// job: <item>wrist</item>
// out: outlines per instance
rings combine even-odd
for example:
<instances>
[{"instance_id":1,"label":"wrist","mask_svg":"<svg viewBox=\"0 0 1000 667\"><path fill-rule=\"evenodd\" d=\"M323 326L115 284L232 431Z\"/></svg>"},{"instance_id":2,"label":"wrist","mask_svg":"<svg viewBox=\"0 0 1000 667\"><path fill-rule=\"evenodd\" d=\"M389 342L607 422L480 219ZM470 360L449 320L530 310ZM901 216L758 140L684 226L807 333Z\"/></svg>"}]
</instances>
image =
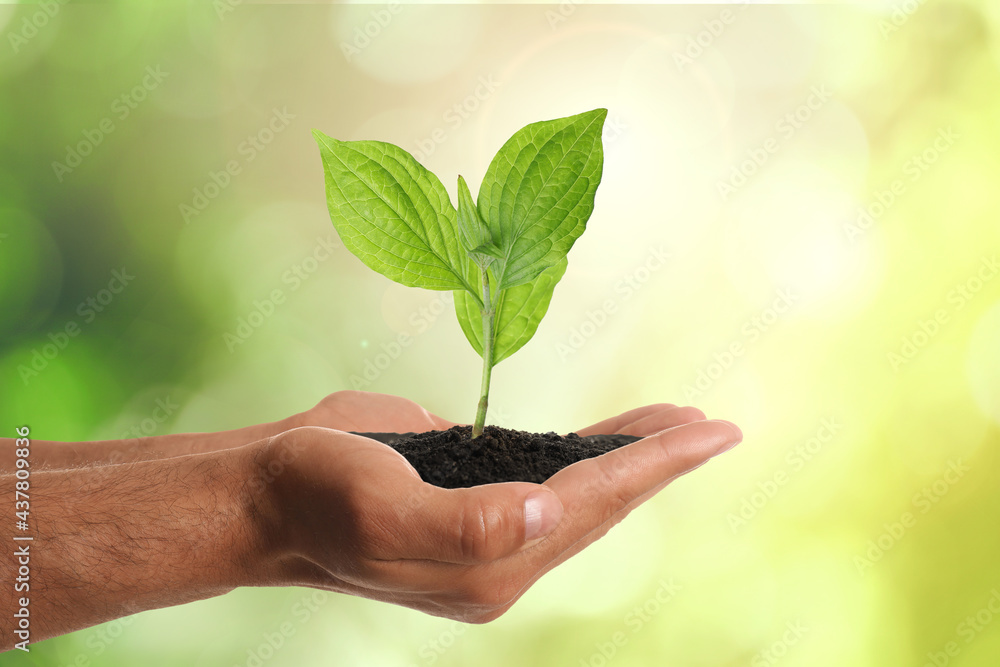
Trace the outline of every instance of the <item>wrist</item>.
<instances>
[{"instance_id":1,"label":"wrist","mask_svg":"<svg viewBox=\"0 0 1000 667\"><path fill-rule=\"evenodd\" d=\"M232 504L239 517L233 534L239 538L233 544L234 586L257 586L281 584L280 565L287 551L282 528L282 514L274 483L282 471L275 464L281 460L276 456L276 448L281 439L279 433L247 445L229 450L234 474L230 493Z\"/></svg>"},{"instance_id":2,"label":"wrist","mask_svg":"<svg viewBox=\"0 0 1000 667\"><path fill-rule=\"evenodd\" d=\"M187 537L194 544L204 544L204 557L193 559L192 569L207 575L194 585L195 589L204 588L198 598L226 592L239 587L258 585L267 578L273 551L270 527L276 524L273 505L268 494L257 491L254 481L259 479L262 455L268 439L247 445L175 459L178 476L189 478L193 502L183 504L198 510L191 518L197 527Z\"/></svg>"},{"instance_id":3,"label":"wrist","mask_svg":"<svg viewBox=\"0 0 1000 667\"><path fill-rule=\"evenodd\" d=\"M270 422L261 423L229 431L201 434L203 451L216 451L221 448L228 447L254 446L260 441L266 441L294 428L305 425L307 421L306 413L298 413L289 417Z\"/></svg>"},{"instance_id":4,"label":"wrist","mask_svg":"<svg viewBox=\"0 0 1000 667\"><path fill-rule=\"evenodd\" d=\"M317 432L325 434L330 430L316 427L291 429L245 448L244 488L251 547L242 585L309 585L315 581L315 570L309 556L311 543L317 535L307 527L312 509L311 494L314 490L304 474L311 466L303 461L314 460Z\"/></svg>"}]
</instances>

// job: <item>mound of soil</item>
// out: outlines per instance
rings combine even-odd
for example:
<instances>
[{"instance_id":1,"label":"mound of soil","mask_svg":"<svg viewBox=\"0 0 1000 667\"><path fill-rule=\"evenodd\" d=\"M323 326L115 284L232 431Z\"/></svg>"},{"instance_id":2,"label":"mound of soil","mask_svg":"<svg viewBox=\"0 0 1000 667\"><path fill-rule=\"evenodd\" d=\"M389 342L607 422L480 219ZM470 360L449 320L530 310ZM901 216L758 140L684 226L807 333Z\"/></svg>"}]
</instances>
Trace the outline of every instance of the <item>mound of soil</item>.
<instances>
[{"instance_id":1,"label":"mound of soil","mask_svg":"<svg viewBox=\"0 0 1000 667\"><path fill-rule=\"evenodd\" d=\"M387 444L404 456L426 482L445 488L459 488L491 483L514 481L541 483L563 468L579 461L603 454L640 439L634 436L618 435L596 435L583 437L573 434L562 436L553 433L537 434L487 425L481 438L471 439L471 426L457 426L445 431L432 431L424 433L363 433L359 434Z\"/></svg>"}]
</instances>

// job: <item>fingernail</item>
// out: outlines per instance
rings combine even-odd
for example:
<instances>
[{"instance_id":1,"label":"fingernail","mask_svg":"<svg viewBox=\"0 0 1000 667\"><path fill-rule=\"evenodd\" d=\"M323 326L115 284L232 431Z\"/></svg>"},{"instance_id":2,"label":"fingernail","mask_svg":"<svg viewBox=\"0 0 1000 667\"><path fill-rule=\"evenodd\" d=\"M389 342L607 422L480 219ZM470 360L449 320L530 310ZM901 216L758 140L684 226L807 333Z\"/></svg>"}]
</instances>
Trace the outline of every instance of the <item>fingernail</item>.
<instances>
[{"instance_id":1,"label":"fingernail","mask_svg":"<svg viewBox=\"0 0 1000 667\"><path fill-rule=\"evenodd\" d=\"M524 510L525 522L525 541L541 538L552 532L561 520L563 509L561 502L556 494L550 491L534 491L525 498Z\"/></svg>"}]
</instances>

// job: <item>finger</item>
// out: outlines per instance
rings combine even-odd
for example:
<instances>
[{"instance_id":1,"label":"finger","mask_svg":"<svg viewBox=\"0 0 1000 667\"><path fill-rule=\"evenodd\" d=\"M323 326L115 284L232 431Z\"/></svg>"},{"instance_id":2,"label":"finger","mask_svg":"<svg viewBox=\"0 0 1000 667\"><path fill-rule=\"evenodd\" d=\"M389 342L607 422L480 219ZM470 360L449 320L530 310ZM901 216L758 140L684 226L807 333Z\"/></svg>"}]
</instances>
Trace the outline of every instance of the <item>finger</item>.
<instances>
[{"instance_id":1,"label":"finger","mask_svg":"<svg viewBox=\"0 0 1000 667\"><path fill-rule=\"evenodd\" d=\"M619 512L630 507L634 501L737 444L743 438L738 428L725 421L697 421L670 429L600 456L582 461L563 469L545 483L559 495L565 508L565 514L557 532L546 542L555 542L561 533L573 533L577 540L596 528Z\"/></svg>"},{"instance_id":2,"label":"finger","mask_svg":"<svg viewBox=\"0 0 1000 667\"><path fill-rule=\"evenodd\" d=\"M547 486L516 482L485 485L460 489L442 489L414 479L400 477L391 507L395 509L386 530L392 539L381 552L372 556L387 560L429 560L447 563L474 564L490 562L504 557L549 534L559 522L563 513L562 503L557 495Z\"/></svg>"},{"instance_id":3,"label":"finger","mask_svg":"<svg viewBox=\"0 0 1000 667\"><path fill-rule=\"evenodd\" d=\"M688 406L686 407L678 407L666 408L646 416L619 429L618 434L645 437L656 434L664 430L685 424L706 419L705 414L697 408Z\"/></svg>"},{"instance_id":4,"label":"finger","mask_svg":"<svg viewBox=\"0 0 1000 667\"><path fill-rule=\"evenodd\" d=\"M550 564L543 567L539 572L536 578L532 579L531 583L546 572L577 554L591 544L604 536L616 525L635 509L653 497L661 491L678 477L688 474L705 464L707 460L687 471L676 475L636 498L614 514L601 524L575 542L562 552L553 558Z\"/></svg>"},{"instance_id":5,"label":"finger","mask_svg":"<svg viewBox=\"0 0 1000 667\"><path fill-rule=\"evenodd\" d=\"M589 435L602 434L616 434L622 428L638 420L662 410L676 408L675 404L661 403L636 408L616 416L609 418L576 432L582 437Z\"/></svg>"},{"instance_id":6,"label":"finger","mask_svg":"<svg viewBox=\"0 0 1000 667\"><path fill-rule=\"evenodd\" d=\"M555 541L561 544L557 551L564 550L623 510L631 510L638 498L647 497L671 480L738 442L741 436L736 426L720 421L700 421L677 427L598 457L579 462L560 471L542 486L523 483L494 484L464 489L445 490L411 479L399 479L395 485L398 491L390 507L410 509L398 513L392 523L397 525L392 549L381 555L386 559L425 559L450 563L480 563L496 560L519 550L529 541L553 531L557 522L562 524L547 542ZM538 508L524 509L528 495L541 502ZM543 493L548 488L555 492L559 501Z\"/></svg>"},{"instance_id":7,"label":"finger","mask_svg":"<svg viewBox=\"0 0 1000 667\"><path fill-rule=\"evenodd\" d=\"M523 526L509 509L527 495L537 493L537 485L510 483L447 491L429 487L421 491L423 498L405 525L418 528L406 532L401 541L410 559L371 563L362 577L370 591L391 595L422 593L425 600L449 600L445 607L463 606L481 616L486 608L494 615L517 599L540 576L606 534L612 526L673 479L739 441L739 430L725 422L701 422L680 426L606 455L569 466L545 483L556 491L571 510L545 540L537 541L533 549L517 553L527 540L515 528ZM503 529L503 518L480 534L497 536L491 548L486 541L480 541L482 551L477 554L456 529L477 512L476 508L492 507L472 522L473 535L490 522L484 518L497 511L508 510L508 529ZM450 563L480 563L492 560L492 578L483 570L470 570Z\"/></svg>"},{"instance_id":8,"label":"finger","mask_svg":"<svg viewBox=\"0 0 1000 667\"><path fill-rule=\"evenodd\" d=\"M541 576L604 535L631 511L676 478L739 442L742 436L738 429L727 422L700 421L675 428L603 456L578 463L565 469L545 483L560 495L567 508L566 513L547 539L537 541L533 549L516 553L523 541L516 539L485 557L493 562L493 578L478 569L470 570L449 563L477 561L465 550L443 549L437 548L433 561L394 561L377 565L378 582L395 593L425 591L424 602L435 597L477 610L472 615L493 617L509 606ZM456 491L460 495L486 490L497 501L501 490L520 496L517 487L538 488L523 484L500 484ZM444 543L455 545L454 533L449 531ZM474 506L469 497L460 501L464 507Z\"/></svg>"},{"instance_id":9,"label":"finger","mask_svg":"<svg viewBox=\"0 0 1000 667\"><path fill-rule=\"evenodd\" d=\"M527 587L550 570L602 537L634 509L655 495L676 478L699 467L712 458L730 449L742 440L742 431L733 423L717 420L696 422L669 430L597 458L580 462L561 471L547 481L560 495L566 509L559 527L536 549L526 554L532 557L537 569ZM628 452L630 461L624 457Z\"/></svg>"},{"instance_id":10,"label":"finger","mask_svg":"<svg viewBox=\"0 0 1000 667\"><path fill-rule=\"evenodd\" d=\"M431 413L413 401L392 395L369 392L344 390L335 393L323 399L317 407L326 413L330 423L336 424L341 430L350 430L366 432L379 432L387 430L396 430L403 432L435 429L446 430L456 424Z\"/></svg>"}]
</instances>

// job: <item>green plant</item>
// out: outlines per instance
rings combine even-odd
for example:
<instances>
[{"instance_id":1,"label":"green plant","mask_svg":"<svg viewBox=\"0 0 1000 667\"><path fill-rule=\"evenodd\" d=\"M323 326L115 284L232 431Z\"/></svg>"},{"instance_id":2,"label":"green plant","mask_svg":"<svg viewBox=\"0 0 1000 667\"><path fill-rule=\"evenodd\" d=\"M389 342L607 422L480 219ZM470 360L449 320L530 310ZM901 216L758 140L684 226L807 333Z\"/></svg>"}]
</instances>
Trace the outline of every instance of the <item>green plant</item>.
<instances>
[{"instance_id":1,"label":"green plant","mask_svg":"<svg viewBox=\"0 0 1000 667\"><path fill-rule=\"evenodd\" d=\"M482 386L472 437L479 437L484 427L492 368L522 347L534 334L567 267L567 253L585 229L603 171L602 129L608 111L598 109L573 116L530 124L515 133L494 156L474 201L464 178L458 177L457 210L439 179L399 146L377 141L339 141L314 130L324 166L327 198L331 218L346 248L374 270L406 286L455 291L455 309L464 334L483 360Z\"/></svg>"}]
</instances>

